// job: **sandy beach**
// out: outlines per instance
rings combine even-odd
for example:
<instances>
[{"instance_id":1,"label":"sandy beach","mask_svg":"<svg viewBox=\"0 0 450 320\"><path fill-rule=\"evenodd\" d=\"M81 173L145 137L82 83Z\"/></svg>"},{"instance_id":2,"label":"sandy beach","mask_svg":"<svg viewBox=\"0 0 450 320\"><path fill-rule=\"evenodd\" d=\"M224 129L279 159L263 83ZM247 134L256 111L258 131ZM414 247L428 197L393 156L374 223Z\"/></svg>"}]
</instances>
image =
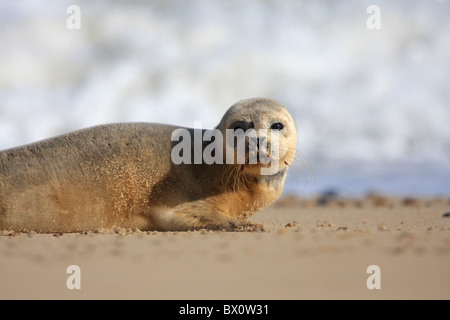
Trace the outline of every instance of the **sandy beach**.
<instances>
[{"instance_id":1,"label":"sandy beach","mask_svg":"<svg viewBox=\"0 0 450 320\"><path fill-rule=\"evenodd\" d=\"M263 232L213 232L204 230L189 232L145 232L126 230L118 230L107 233L100 231L81 234L39 234L2 231L0 238L0 299L450 299L450 200L446 198L429 199L409 198L394 198L372 195L361 199L342 199L331 197L303 199L284 197L269 208L252 217L252 221L264 224L267 230ZM67 286L67 267L76 264L80 269L79 277L81 289L69 290ZM367 280L372 274L367 274L367 267L378 265L380 289L368 289Z\"/></svg>"}]
</instances>

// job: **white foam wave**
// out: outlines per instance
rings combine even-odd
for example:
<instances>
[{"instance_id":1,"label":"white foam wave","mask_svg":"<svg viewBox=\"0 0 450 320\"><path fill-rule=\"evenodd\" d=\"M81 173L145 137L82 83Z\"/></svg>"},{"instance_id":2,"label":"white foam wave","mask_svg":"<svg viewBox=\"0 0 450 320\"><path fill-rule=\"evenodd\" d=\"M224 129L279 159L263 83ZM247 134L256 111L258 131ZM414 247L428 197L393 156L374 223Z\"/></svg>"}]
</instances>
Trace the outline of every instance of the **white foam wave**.
<instances>
[{"instance_id":1,"label":"white foam wave","mask_svg":"<svg viewBox=\"0 0 450 320\"><path fill-rule=\"evenodd\" d=\"M68 30L65 24L69 2L11 1L0 3L0 150L100 123L131 121L161 122L192 126L194 121L201 120L206 128L215 126L226 109L239 99L265 95L280 101L292 111L299 128L299 149L314 164L336 168L352 162L379 169L388 163L436 163L447 171L450 155L450 41L449 1L380 1L382 30L367 30L366 23L368 2L290 1L239 2L205 1L113 2L112 1L79 1L82 17L81 30Z\"/></svg>"}]
</instances>

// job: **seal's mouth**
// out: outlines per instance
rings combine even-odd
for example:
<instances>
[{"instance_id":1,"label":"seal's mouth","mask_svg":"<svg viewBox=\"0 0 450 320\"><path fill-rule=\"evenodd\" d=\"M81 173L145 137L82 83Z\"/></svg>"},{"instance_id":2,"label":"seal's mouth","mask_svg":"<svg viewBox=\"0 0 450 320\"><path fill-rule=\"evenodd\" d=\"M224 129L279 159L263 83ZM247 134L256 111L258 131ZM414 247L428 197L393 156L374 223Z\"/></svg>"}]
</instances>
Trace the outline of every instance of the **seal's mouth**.
<instances>
[{"instance_id":1,"label":"seal's mouth","mask_svg":"<svg viewBox=\"0 0 450 320\"><path fill-rule=\"evenodd\" d=\"M285 155L280 159L271 159L271 161L267 163L267 161L263 162L258 158L256 163L248 161L245 162L245 164L239 164L239 171L246 174L253 176L264 176L277 174L278 172L283 171L290 167L290 163L288 162L287 155Z\"/></svg>"}]
</instances>

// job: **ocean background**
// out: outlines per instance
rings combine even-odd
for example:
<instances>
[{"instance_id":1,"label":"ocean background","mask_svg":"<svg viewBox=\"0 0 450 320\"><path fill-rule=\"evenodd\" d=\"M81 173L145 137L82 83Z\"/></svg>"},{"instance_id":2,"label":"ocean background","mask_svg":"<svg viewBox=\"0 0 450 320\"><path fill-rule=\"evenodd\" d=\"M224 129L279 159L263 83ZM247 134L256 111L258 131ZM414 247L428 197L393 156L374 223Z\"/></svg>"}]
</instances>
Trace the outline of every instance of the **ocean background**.
<instances>
[{"instance_id":1,"label":"ocean background","mask_svg":"<svg viewBox=\"0 0 450 320\"><path fill-rule=\"evenodd\" d=\"M194 127L194 121L202 121L204 129L215 127L228 107L241 99L260 96L274 99L285 105L293 114L299 131L298 149L309 162L312 170L301 164L292 168L284 194L313 195L325 192L336 192L345 196L359 196L371 192L404 196L450 196L450 1L416 0L372 1L283 0L247 1L200 0L120 1L64 1L0 0L0 149L5 149L98 124L131 121L159 122ZM66 27L68 5L77 4L81 11L81 29L72 30ZM370 30L365 23L371 14L366 12L369 5L378 5L381 13L381 29Z\"/></svg>"}]
</instances>

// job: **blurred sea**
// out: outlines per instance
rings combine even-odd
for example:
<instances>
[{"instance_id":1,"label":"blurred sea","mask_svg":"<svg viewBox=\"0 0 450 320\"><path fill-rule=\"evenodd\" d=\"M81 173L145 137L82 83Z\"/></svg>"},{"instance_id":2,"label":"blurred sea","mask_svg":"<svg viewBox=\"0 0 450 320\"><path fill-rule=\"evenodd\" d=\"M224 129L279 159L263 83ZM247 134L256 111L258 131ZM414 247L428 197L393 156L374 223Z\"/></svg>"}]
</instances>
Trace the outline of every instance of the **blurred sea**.
<instances>
[{"instance_id":1,"label":"blurred sea","mask_svg":"<svg viewBox=\"0 0 450 320\"><path fill-rule=\"evenodd\" d=\"M215 127L228 107L240 99L259 96L269 97L283 103L295 117L299 132L298 148L313 168L314 176L309 170L293 169L285 193L312 194L331 189L348 196L364 194L369 191L402 195L450 196L450 1L416 0L374 1L279 0L249 1L194 0L126 1L62 1L0 0L0 150L97 124L130 121L162 122L192 127L195 121L202 121L205 128ZM67 7L76 3L81 9L81 30L70 30L66 27ZM368 5L378 5L381 11L381 30L369 30L366 25Z\"/></svg>"}]
</instances>

